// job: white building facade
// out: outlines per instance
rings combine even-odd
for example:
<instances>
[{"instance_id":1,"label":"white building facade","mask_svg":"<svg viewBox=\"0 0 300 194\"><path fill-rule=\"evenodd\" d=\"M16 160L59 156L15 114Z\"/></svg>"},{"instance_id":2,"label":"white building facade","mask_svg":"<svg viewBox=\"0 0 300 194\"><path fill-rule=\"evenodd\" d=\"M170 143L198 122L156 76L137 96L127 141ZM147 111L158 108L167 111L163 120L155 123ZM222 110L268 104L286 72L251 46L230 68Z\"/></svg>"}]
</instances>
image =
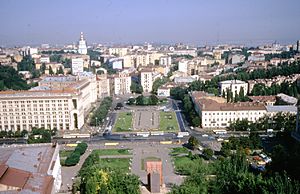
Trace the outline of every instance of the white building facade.
<instances>
[{"instance_id":1,"label":"white building facade","mask_svg":"<svg viewBox=\"0 0 300 194\"><path fill-rule=\"evenodd\" d=\"M126 73L119 73L114 79L114 93L117 95L127 94L131 93L130 86L131 88L131 76L130 76Z\"/></svg>"},{"instance_id":2,"label":"white building facade","mask_svg":"<svg viewBox=\"0 0 300 194\"><path fill-rule=\"evenodd\" d=\"M151 70L142 70L141 73L141 84L143 88L143 92L146 92L147 93L152 91L153 81L154 81L153 79L153 75Z\"/></svg>"},{"instance_id":3,"label":"white building facade","mask_svg":"<svg viewBox=\"0 0 300 194\"><path fill-rule=\"evenodd\" d=\"M84 68L84 60L81 58L76 58L72 59L72 74L74 75L78 75L78 74L83 72Z\"/></svg>"},{"instance_id":4,"label":"white building facade","mask_svg":"<svg viewBox=\"0 0 300 194\"><path fill-rule=\"evenodd\" d=\"M244 95L246 95L248 90L248 84L246 82L238 80L227 80L219 83L220 93L222 96L224 92L226 96L228 90L232 92L233 96L234 98L235 96L235 95L240 93L240 92L243 87L244 93Z\"/></svg>"}]
</instances>

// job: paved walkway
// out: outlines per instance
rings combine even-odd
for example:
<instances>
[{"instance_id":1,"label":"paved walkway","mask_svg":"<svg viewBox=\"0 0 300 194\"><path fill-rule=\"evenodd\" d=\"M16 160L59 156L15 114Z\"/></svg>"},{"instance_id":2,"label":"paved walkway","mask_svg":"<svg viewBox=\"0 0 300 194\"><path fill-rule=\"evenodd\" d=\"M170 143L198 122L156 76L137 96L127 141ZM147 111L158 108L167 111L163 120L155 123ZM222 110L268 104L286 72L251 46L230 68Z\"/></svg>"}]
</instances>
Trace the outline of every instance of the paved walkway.
<instances>
[{"instance_id":1,"label":"paved walkway","mask_svg":"<svg viewBox=\"0 0 300 194\"><path fill-rule=\"evenodd\" d=\"M148 157L155 157L160 158L162 162L163 174L164 184L169 185L170 183L178 185L182 183L183 179L182 177L175 174L174 171L172 164L171 158L169 154L169 150L170 151L168 147L156 146L150 146L148 147L138 147L134 148L133 152L132 169L132 173L133 173L139 176L141 181L145 184L147 184L147 175L145 170L142 170L142 159L144 159Z\"/></svg>"},{"instance_id":2,"label":"paved walkway","mask_svg":"<svg viewBox=\"0 0 300 194\"><path fill-rule=\"evenodd\" d=\"M90 154L89 147L88 147L86 151L80 158L80 160L78 164L74 166L70 167L68 167L62 166L62 183L63 183L61 187L61 192L59 193L73 193L70 191L68 191L68 186L71 190L73 182L72 178L74 177L75 178L77 174L77 173L80 169L85 160L89 155Z\"/></svg>"},{"instance_id":3,"label":"paved walkway","mask_svg":"<svg viewBox=\"0 0 300 194\"><path fill-rule=\"evenodd\" d=\"M130 155L102 155L104 156L100 156L100 158L131 158L134 156Z\"/></svg>"}]
</instances>

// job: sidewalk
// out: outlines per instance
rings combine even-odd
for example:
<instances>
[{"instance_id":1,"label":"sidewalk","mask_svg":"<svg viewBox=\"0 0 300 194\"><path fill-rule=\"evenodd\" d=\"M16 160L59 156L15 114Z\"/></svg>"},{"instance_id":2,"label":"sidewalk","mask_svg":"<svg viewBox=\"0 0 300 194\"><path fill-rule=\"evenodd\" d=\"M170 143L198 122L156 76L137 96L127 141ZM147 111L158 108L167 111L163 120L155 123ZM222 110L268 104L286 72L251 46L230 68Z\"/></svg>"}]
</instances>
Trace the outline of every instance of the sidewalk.
<instances>
[{"instance_id":1,"label":"sidewalk","mask_svg":"<svg viewBox=\"0 0 300 194\"><path fill-rule=\"evenodd\" d=\"M82 165L86 159L89 155L90 154L89 147L88 147L86 151L80 158L80 160L78 164L74 166L68 167L64 166L63 165L61 170L62 172L62 183L63 183L60 190L60 193L73 193L70 191L68 191L68 186L69 186L71 190L73 182L72 178L75 178L79 170L81 169Z\"/></svg>"}]
</instances>

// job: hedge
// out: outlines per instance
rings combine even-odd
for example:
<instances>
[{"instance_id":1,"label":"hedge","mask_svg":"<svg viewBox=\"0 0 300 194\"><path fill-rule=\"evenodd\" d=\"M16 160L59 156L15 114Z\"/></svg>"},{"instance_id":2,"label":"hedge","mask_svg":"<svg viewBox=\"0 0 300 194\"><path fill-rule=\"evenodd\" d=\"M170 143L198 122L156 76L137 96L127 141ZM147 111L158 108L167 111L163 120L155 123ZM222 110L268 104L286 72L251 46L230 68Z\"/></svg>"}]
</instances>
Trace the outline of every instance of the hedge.
<instances>
[{"instance_id":1,"label":"hedge","mask_svg":"<svg viewBox=\"0 0 300 194\"><path fill-rule=\"evenodd\" d=\"M85 153L86 150L88 146L86 143L79 143L76 147L74 151L69 155L65 161L65 166L73 166L77 164L80 160L80 156Z\"/></svg>"}]
</instances>

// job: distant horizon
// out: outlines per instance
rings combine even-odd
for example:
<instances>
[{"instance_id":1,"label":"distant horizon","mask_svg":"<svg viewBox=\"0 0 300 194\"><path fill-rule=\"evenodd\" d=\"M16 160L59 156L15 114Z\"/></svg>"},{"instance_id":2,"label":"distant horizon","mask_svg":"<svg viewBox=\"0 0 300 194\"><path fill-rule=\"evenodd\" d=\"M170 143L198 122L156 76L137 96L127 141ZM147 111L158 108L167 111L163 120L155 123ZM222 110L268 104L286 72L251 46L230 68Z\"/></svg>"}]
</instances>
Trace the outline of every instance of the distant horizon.
<instances>
[{"instance_id":1,"label":"distant horizon","mask_svg":"<svg viewBox=\"0 0 300 194\"><path fill-rule=\"evenodd\" d=\"M203 43L198 44L185 42L147 42L149 41L141 42L110 42L91 42L87 39L86 39L88 47L89 46L95 45L99 44L107 46L122 46L139 45L143 45L147 43L154 45L173 45L181 43L185 45L197 47L209 46L228 45L232 45L250 47L256 47L266 45L270 45L276 42L282 46L295 45L297 45L296 44L298 40L294 40L282 42L277 40L255 40L236 41L232 40L228 41L207 41L205 44ZM50 43L44 42L38 43L19 44L1 45L0 43L0 47L4 48L23 47L27 46L34 47L41 47L42 44L49 44L50 47L61 47L74 44L77 45L78 43L78 39L77 41L62 43Z\"/></svg>"},{"instance_id":2,"label":"distant horizon","mask_svg":"<svg viewBox=\"0 0 300 194\"><path fill-rule=\"evenodd\" d=\"M84 1L76 0L54 0L50 1L44 0L35 1L1 0L0 5L0 17L4 19L1 24L0 37L0 46L4 46L39 45L45 43L52 45L63 45L77 42L81 31L85 33L88 44L94 43L107 44L111 43L120 44L137 44L149 42L172 44L181 42L186 44L195 45L237 44L242 45L258 46L264 44L269 44L276 41L282 45L293 44L300 39L300 14L299 10L300 0L255 0L249 1L231 0L221 1L213 0L209 1L189 0L185 1L177 0L154 0L150 1L130 0L103 0L99 1L89 0Z\"/></svg>"}]
</instances>

